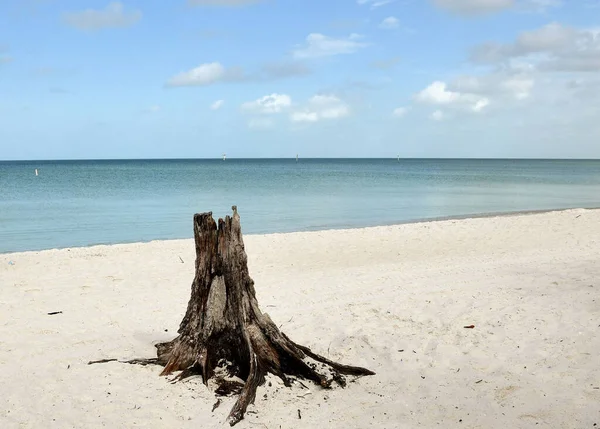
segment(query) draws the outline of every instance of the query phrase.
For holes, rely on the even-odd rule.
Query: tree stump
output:
[[[231,427],[242,419],[249,404],[254,402],[257,387],[265,382],[266,373],[271,373],[279,377],[286,386],[290,386],[290,376],[311,380],[324,388],[329,388],[334,380],[343,387],[345,383],[344,375],[362,376],[375,374],[368,369],[339,364],[312,352],[309,348],[295,343],[279,330],[267,314],[260,311],[255,295],[254,283],[249,275],[239,216],[234,205],[233,216],[218,220],[218,227],[212,216],[212,212],[195,215],[193,220],[196,252],[195,273],[186,313],[180,325],[177,338],[169,342],[157,344],[157,363],[165,367],[160,375],[169,375],[176,371],[182,371],[176,379],[180,380],[199,373],[206,385],[212,377],[220,387],[216,390],[227,391],[232,385],[231,378],[244,380],[243,385],[239,383],[240,394],[228,417]]]

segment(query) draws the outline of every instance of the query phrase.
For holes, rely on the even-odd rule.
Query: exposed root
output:
[[[259,364],[257,356],[253,354],[250,364],[250,374],[244,385],[244,387],[238,399],[234,405],[227,419],[230,425],[233,426],[241,420],[242,420],[246,411],[247,407],[250,403],[254,403],[257,387],[265,381],[265,374]]]
[[[340,364],[336,362],[330,360],[311,351],[308,347],[297,344],[292,341],[284,334],[281,334],[296,347],[302,351],[308,356],[329,366],[341,374],[359,376],[371,375],[375,375],[375,372],[372,371],[365,368]]]
[[[240,394],[245,384],[237,381],[226,380],[222,380],[224,381],[220,381],[215,393],[220,396],[230,396],[236,394]]]
[[[161,364],[157,358],[151,358],[147,359],[134,359],[122,362],[124,363],[140,365],[144,366],[151,365],[161,365]]]

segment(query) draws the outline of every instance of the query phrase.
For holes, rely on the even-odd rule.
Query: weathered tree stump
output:
[[[231,380],[242,379],[244,384],[238,383],[240,394],[228,417],[231,427],[242,419],[249,404],[254,402],[257,387],[264,383],[266,374],[271,373],[279,377],[286,386],[290,386],[290,379],[296,377],[311,380],[324,388],[329,388],[334,380],[343,387],[345,383],[344,375],[362,376],[375,374],[368,369],[339,364],[312,352],[309,348],[295,343],[279,330],[267,314],[260,311],[255,295],[254,283],[249,275],[239,216],[234,205],[232,217],[228,216],[216,224],[211,213],[196,214],[193,221],[196,251],[195,274],[186,313],[180,325],[177,338],[169,342],[157,344],[157,363],[165,367],[160,375],[169,375],[176,371],[182,371],[176,379],[180,380],[199,373],[206,385],[212,377],[219,385],[218,391],[225,392],[235,385]]]

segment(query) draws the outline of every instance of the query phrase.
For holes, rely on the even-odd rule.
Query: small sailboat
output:
[[[35,169],[35,176],[38,176],[38,169]]]
[[[225,152],[222,156],[222,160],[225,161],[226,160],[226,156]]]
[[[400,161],[400,157],[398,154],[397,159],[398,163]]]
[[[298,153],[296,156],[296,162],[298,162]]]

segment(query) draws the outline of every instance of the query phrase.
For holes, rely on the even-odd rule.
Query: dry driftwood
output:
[[[279,377],[286,386],[290,386],[290,376],[311,380],[324,388],[329,388],[334,381],[345,387],[344,375],[362,376],[375,374],[369,369],[339,364],[313,352],[308,348],[294,342],[281,332],[266,313],[260,311],[255,295],[254,283],[249,275],[239,216],[234,205],[233,215],[219,220],[217,225],[210,213],[195,214],[193,223],[196,251],[195,274],[186,313],[180,325],[177,337],[170,342],[157,344],[157,359],[135,360],[130,363],[154,363],[165,366],[161,375],[168,375],[181,370],[175,380],[181,380],[193,375],[201,375],[205,384],[212,378],[219,384],[218,393],[225,394],[239,392],[239,396],[228,417],[231,427],[242,419],[249,404],[254,402],[257,387],[264,383],[266,374],[271,373]]]

